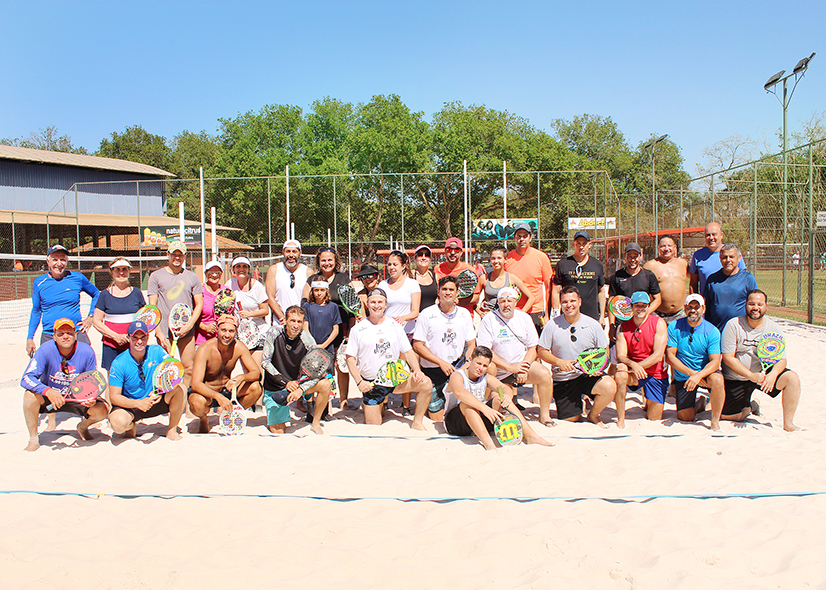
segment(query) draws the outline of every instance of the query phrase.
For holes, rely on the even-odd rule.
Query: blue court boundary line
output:
[[[496,496],[414,497],[370,496],[339,497],[285,494],[252,494],[248,493],[204,494],[183,493],[179,494],[147,494],[108,493],[54,492],[31,490],[0,490],[0,495],[35,495],[57,497],[79,497],[87,499],[100,499],[106,497],[130,500],[135,499],[214,499],[223,498],[246,499],[298,499],[344,503],[367,501],[394,501],[404,503],[425,503],[446,504],[459,502],[510,501],[518,503],[530,503],[542,501],[560,501],[570,503],[586,501],[601,501],[617,504],[642,504],[661,499],[692,499],[696,500],[727,499],[799,498],[813,496],[826,495],[826,491],[794,492],[719,493],[705,494],[654,494],[610,497],[606,496],[579,497],[575,496]]]

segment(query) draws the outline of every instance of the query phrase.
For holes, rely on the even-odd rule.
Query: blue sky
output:
[[[552,121],[589,113],[613,118],[633,147],[653,134],[667,134],[682,148],[686,171],[693,175],[703,148],[735,134],[771,141],[782,122],[781,104],[761,88],[767,79],[782,68],[790,72],[799,59],[818,52],[791,103],[788,125],[793,132],[814,114],[826,111],[826,48],[822,47],[826,2],[668,2],[467,2],[461,1],[307,2],[113,1],[81,2],[5,1],[0,9],[3,56],[0,66],[0,137],[21,137],[51,124],[92,152],[104,137],[134,124],[169,138],[183,130],[215,132],[219,121],[270,104],[293,104],[308,110],[314,100],[328,96],[351,102],[367,102],[373,95],[397,93],[412,110],[424,112],[426,120],[449,101],[478,104],[520,115],[547,132]]]

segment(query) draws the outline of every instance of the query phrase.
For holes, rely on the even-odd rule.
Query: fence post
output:
[[[271,188],[270,183],[271,177],[267,176],[267,191],[268,213],[268,241],[269,253],[268,255],[271,259],[272,255],[272,226],[271,203]]]
[[[758,166],[755,162],[754,168],[753,193],[753,201],[750,222],[752,226],[751,239],[752,242],[751,249],[753,261],[751,263],[752,270],[750,272],[756,276],[757,266],[757,196],[758,184],[757,180],[758,174]]]
[[[337,229],[337,202],[336,181],[337,177],[333,175],[333,203],[334,239],[335,246],[337,251],[338,244]]]
[[[77,268],[79,272],[81,270],[80,253],[80,237],[79,222],[78,191],[77,184],[75,184],[75,198],[76,220],[76,231],[77,243],[76,247],[78,256]]]
[[[16,258],[17,253],[16,248],[16,237],[14,215],[14,211],[12,211],[11,214],[12,240],[13,250],[13,254]],[[12,267],[12,278],[14,283],[15,299],[18,299],[17,278],[14,273],[16,260],[13,260]]]
[[[404,186],[403,182],[404,176],[402,172],[400,179],[400,187],[401,209],[401,250],[404,251],[405,247],[405,237],[404,214]]]
[[[812,145],[810,142],[809,147],[809,176],[808,180],[809,188],[808,245],[809,254],[808,258],[809,262],[808,277],[808,303],[807,307],[808,323],[813,324],[814,322],[814,257],[814,240],[815,242],[813,211],[813,160]]]
[[[537,248],[541,250],[541,211],[540,178],[540,173],[538,172],[536,173],[537,181],[536,179],[537,185]]]

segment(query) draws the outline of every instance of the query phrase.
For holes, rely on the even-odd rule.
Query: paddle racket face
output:
[[[523,428],[520,420],[506,409],[500,406],[500,413],[503,413],[505,419],[497,420],[494,426],[494,434],[502,446],[509,446],[518,444],[522,441],[523,435]],[[502,387],[498,387],[498,393],[500,402],[504,401],[504,392]]]
[[[757,345],[756,352],[761,364],[761,370],[764,372],[768,371],[778,362],[783,358],[785,351],[785,339],[782,334],[772,333],[767,333],[762,336]]]
[[[331,354],[324,349],[314,348],[307,352],[301,362],[301,371],[299,379],[299,383],[312,379],[321,379],[331,372],[333,363],[333,358]]]
[[[457,298],[462,299],[471,296],[478,284],[478,277],[474,271],[470,269],[465,269],[456,276],[457,282]]]
[[[103,394],[107,386],[106,379],[100,371],[95,370],[82,373],[75,376],[72,380],[67,391],[64,395],[64,400],[79,403],[87,402],[94,399]],[[46,406],[47,411],[51,411],[55,407],[51,403]]]
[[[173,333],[176,332],[182,328],[191,320],[192,314],[192,310],[186,303],[178,303],[171,309],[168,321],[168,326]]]
[[[594,347],[582,351],[574,362],[574,366],[579,370],[589,376],[596,376],[604,372],[608,367],[610,363],[610,354],[607,349]]]
[[[158,307],[151,305],[145,305],[139,309],[134,316],[133,321],[141,321],[145,323],[150,331],[155,329],[160,323],[162,315]]]
[[[233,436],[241,434],[246,426],[247,422],[246,412],[243,407],[238,401],[236,392],[238,388],[234,388],[232,394],[232,409],[228,411],[221,410],[219,417],[219,424],[222,434],[229,436]]]
[[[259,346],[261,337],[258,325],[256,323],[252,318],[245,318],[240,321],[237,331],[236,339],[251,350]]]
[[[336,364],[338,368],[342,373],[349,374],[349,370],[347,364],[346,355],[346,351],[348,340],[344,339],[338,349],[336,355]]]
[[[184,373],[184,365],[176,359],[172,358],[168,358],[162,362],[156,367],[153,379],[154,389],[153,394],[158,395],[162,395],[171,391],[183,381]]]
[[[348,284],[338,286],[339,300],[344,308],[351,314],[356,315],[360,313],[361,309],[361,300],[355,289]]]
[[[397,359],[386,362],[379,367],[374,383],[381,386],[390,387],[394,387],[403,383],[409,379],[411,375],[410,366],[402,359]]]
[[[626,321],[632,318],[633,314],[631,302],[629,298],[619,295],[618,295],[611,298],[609,302],[609,308],[616,318],[621,321]]]
[[[221,315],[230,314],[234,312],[236,301],[236,297],[235,292],[228,288],[225,287],[220,289],[216,295],[214,302],[214,315],[217,317]]]

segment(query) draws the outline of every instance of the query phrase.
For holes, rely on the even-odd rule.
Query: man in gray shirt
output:
[[[722,333],[721,347],[725,388],[725,399],[721,419],[741,422],[753,411],[759,416],[759,405],[751,400],[752,392],[759,389],[773,398],[781,394],[784,431],[794,431],[799,429],[793,421],[800,397],[800,381],[797,374],[788,369],[785,355],[765,372],[761,368],[761,363],[756,351],[761,339],[769,335],[783,336],[778,324],[765,316],[767,305],[766,294],[757,288],[748,293],[746,304],[746,314],[729,320]]]
[[[576,422],[582,419],[582,396],[588,396],[594,401],[587,418],[604,429],[605,425],[600,418],[600,413],[614,397],[616,392],[616,383],[609,375],[589,376],[576,369],[573,364],[580,353],[590,348],[608,348],[609,341],[600,323],[580,312],[582,301],[578,288],[572,285],[562,287],[560,294],[561,315],[553,319],[545,325],[539,340],[538,355],[541,360],[553,365],[554,397],[559,419]]]

